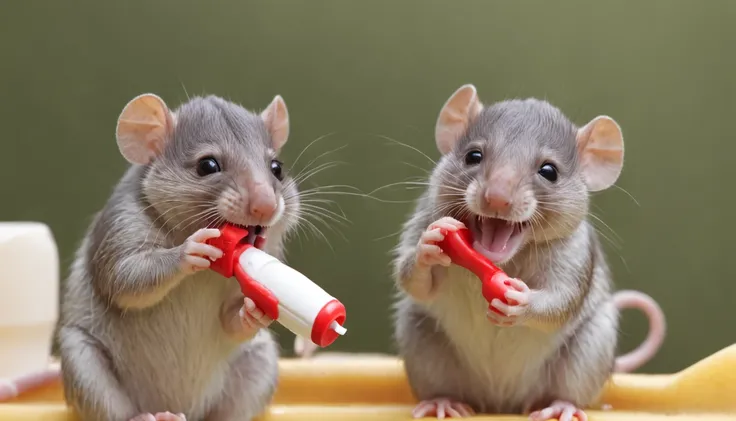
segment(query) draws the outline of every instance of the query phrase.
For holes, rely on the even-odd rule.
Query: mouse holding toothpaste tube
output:
[[[260,298],[246,299],[238,282],[210,269],[225,253],[214,245],[223,234],[219,227],[238,226],[248,233],[241,241],[257,251],[252,262],[274,269],[292,279],[299,278],[277,261],[283,257],[285,236],[296,228],[301,216],[299,191],[278,157],[289,136],[289,117],[284,100],[278,96],[259,114],[215,96],[193,98],[173,111],[157,95],[145,94],[132,99],[124,108],[118,120],[116,134],[120,153],[131,164],[102,210],[95,217],[79,249],[64,288],[58,336],[65,397],[83,421],[149,421],[158,420],[221,421],[250,420],[265,408],[276,388],[279,351],[267,328],[276,314],[259,306]],[[265,278],[275,289],[281,288],[269,276],[270,271],[253,267],[252,279]],[[285,313],[292,302],[273,291]],[[306,287],[324,303],[328,294]],[[341,325],[334,334],[322,332],[329,340],[343,332]]]

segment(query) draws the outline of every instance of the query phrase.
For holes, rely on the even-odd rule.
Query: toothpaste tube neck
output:
[[[235,267],[241,254],[247,249],[253,246],[247,242],[248,232],[246,229],[231,225],[225,225],[220,230],[220,236],[215,238],[210,239],[207,243],[222,250],[223,256],[211,263],[210,268],[216,272],[227,278],[235,276]]]

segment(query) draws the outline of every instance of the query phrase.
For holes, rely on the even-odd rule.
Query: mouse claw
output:
[[[132,418],[128,421],[156,421],[156,417],[152,414],[148,413],[144,413],[138,415],[133,418]]]
[[[186,421],[186,419],[185,415],[180,413],[178,414],[174,414],[168,411],[164,413],[157,413],[155,416],[155,420],[158,421]]]
[[[476,414],[470,406],[461,402],[455,401],[445,398],[439,398],[435,399],[422,401],[416,406],[412,412],[412,417],[416,419],[434,415],[437,419],[454,418],[461,418],[474,416]]]
[[[239,334],[248,339],[252,338],[261,329],[268,328],[274,321],[261,311],[251,299],[246,297],[243,304],[240,309],[238,315],[240,322],[240,330]]]
[[[532,412],[529,416],[530,421],[546,421],[551,419],[555,419],[561,421],[573,421],[573,416],[579,421],[587,421],[587,416],[584,411],[568,401],[556,400],[548,407],[538,411]]]

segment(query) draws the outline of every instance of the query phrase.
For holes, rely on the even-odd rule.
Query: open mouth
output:
[[[507,261],[514,256],[523,243],[524,235],[529,225],[528,221],[520,222],[515,222],[502,219],[479,216],[470,217],[466,224],[473,234],[474,241],[473,248],[496,264],[501,264]]]
[[[248,233],[244,241],[246,243],[254,246],[259,249],[262,249],[266,238],[266,232],[268,227],[260,225],[245,225],[229,222],[230,224],[246,230]]]

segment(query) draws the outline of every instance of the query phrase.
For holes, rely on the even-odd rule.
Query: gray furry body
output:
[[[577,128],[556,108],[543,101],[530,99],[506,101],[483,107],[477,100],[468,107],[471,118],[458,132],[452,147],[447,147],[432,173],[426,191],[420,198],[410,219],[405,223],[394,261],[399,296],[395,310],[395,338],[404,361],[409,382],[417,398],[423,401],[444,398],[467,404],[479,413],[521,413],[544,408],[557,400],[569,401],[581,408],[593,403],[613,370],[618,326],[618,312],[611,295],[611,277],[595,230],[587,220],[588,194],[583,178],[576,139]],[[527,240],[511,258],[499,265],[511,277],[524,281],[532,291],[526,322],[508,328],[491,324],[486,314],[489,305],[482,296],[480,282],[473,274],[458,266],[432,266],[425,276],[418,273],[418,242],[430,225],[444,216],[461,220],[482,213],[482,206],[474,202],[472,183],[492,182],[502,171],[512,171],[519,179],[514,179],[515,205],[507,216],[513,221],[532,218]],[[554,185],[538,178],[536,170],[546,157],[553,157],[561,178]],[[484,161],[477,167],[463,165],[463,155],[473,144],[483,153]],[[460,113],[455,112],[448,121],[453,122]],[[443,144],[438,135],[438,144],[442,152]],[[426,282],[426,288],[416,286]]]
[[[566,296],[558,298],[572,304],[570,309],[560,309],[560,325],[551,325],[548,331],[527,326],[501,327],[491,325],[485,315],[488,305],[481,293],[480,283],[477,277],[463,268],[452,265],[437,284],[436,298],[428,303],[417,302],[409,295],[401,294],[396,306],[395,337],[405,364],[409,381],[418,399],[423,400],[445,397],[469,404],[477,411],[485,413],[522,413],[545,405],[556,399],[566,399],[584,405],[592,403],[613,370],[618,322],[618,311],[612,301],[608,268],[598,247],[594,230],[585,221],[571,238],[533,248],[529,247],[501,268],[510,276],[525,280],[531,288],[548,288]],[[417,243],[419,234],[433,221],[428,201],[424,196],[422,210],[408,223],[399,253],[408,255]],[[561,262],[550,272],[549,258]]]
[[[244,180],[261,177],[284,199],[283,215],[269,230],[266,252],[283,259],[283,236],[292,228],[299,198],[293,182],[272,180],[267,161],[275,153],[269,143],[270,136],[258,116],[217,97],[195,98],[172,114],[170,138],[152,163],[130,166],[102,211],[96,215],[80,247],[64,289],[59,335],[65,395],[84,420],[126,421],[143,413],[171,412],[185,414],[188,420],[248,420],[263,410],[273,393],[277,382],[278,346],[265,328],[246,340],[225,332],[222,319],[236,314],[244,300],[237,283],[210,270],[182,273],[181,266],[185,241],[198,230],[226,219],[243,225],[264,223],[230,211],[229,202],[248,203],[247,192],[241,189]],[[193,170],[198,156],[217,156],[224,172],[200,179]]]

